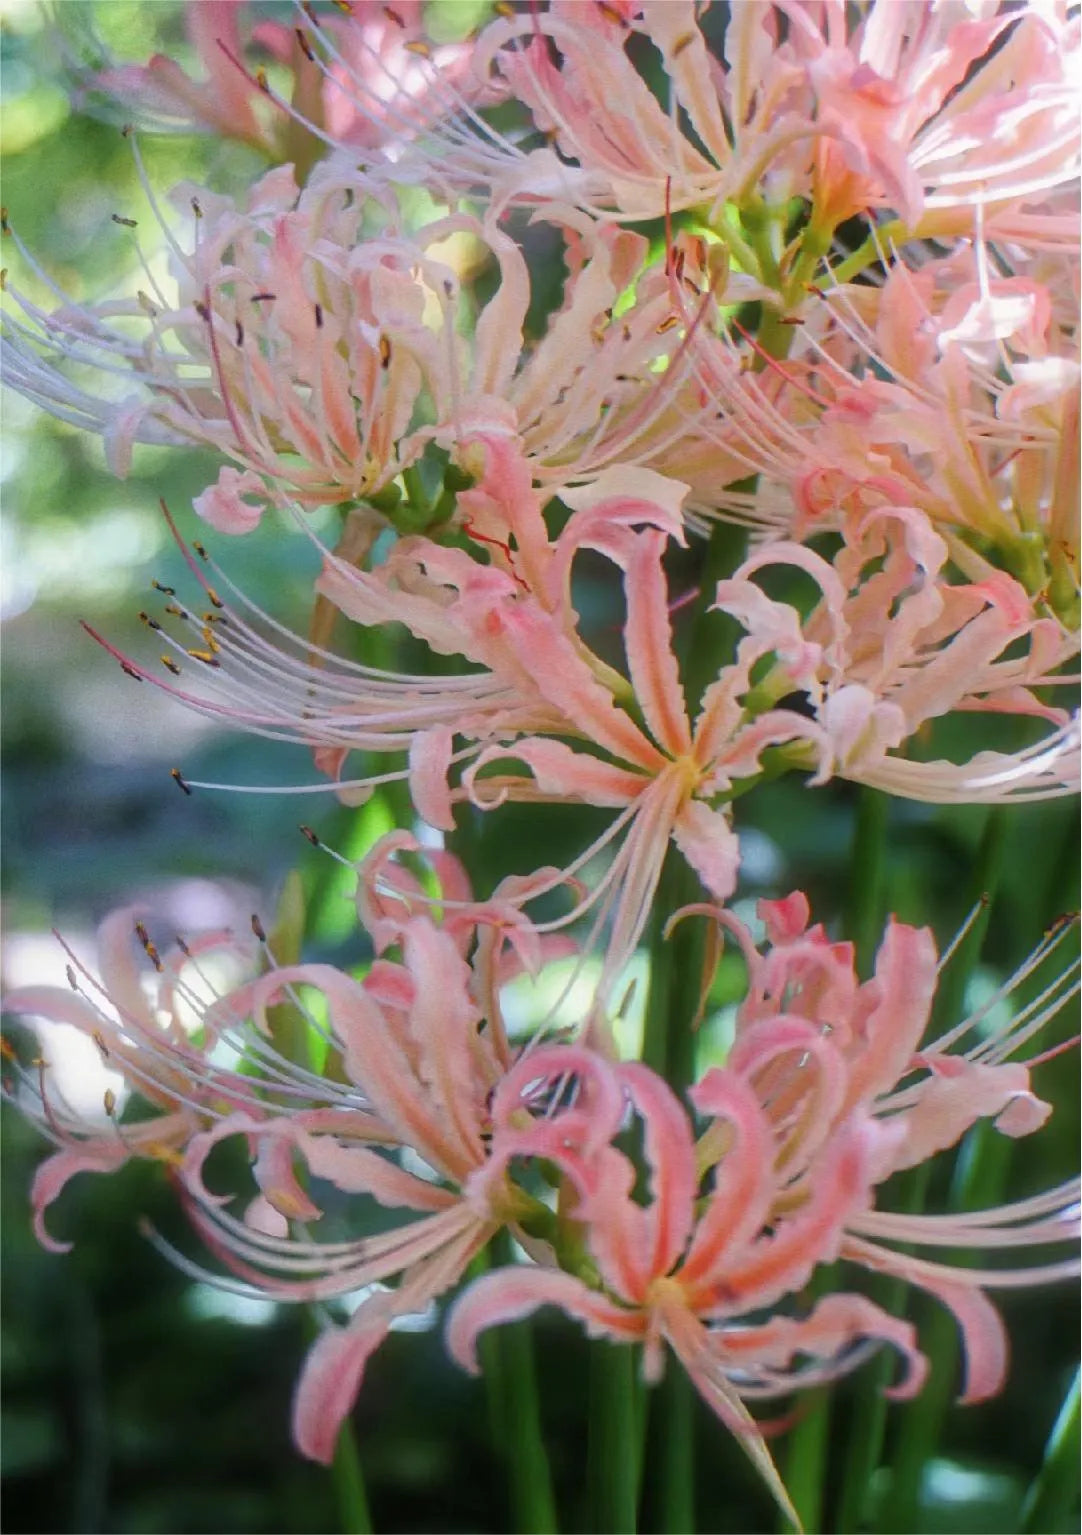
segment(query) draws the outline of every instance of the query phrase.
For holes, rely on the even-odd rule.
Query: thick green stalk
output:
[[[692,1535],[696,1528],[695,1501],[695,1458],[694,1435],[696,1396],[689,1377],[674,1358],[670,1358],[663,1379],[652,1396],[650,1407],[650,1464],[655,1515],[653,1526],[664,1535]]]
[[[1077,1505],[1080,1444],[1080,1374],[1077,1370],[1073,1381],[1065,1397],[1049,1438],[1041,1468],[1028,1490],[1022,1509],[1020,1528],[1024,1535],[1046,1535],[1046,1532],[1071,1528],[1072,1509]]]
[[[552,1482],[543,1433],[530,1324],[522,1321],[485,1332],[479,1343],[488,1400],[490,1433],[507,1466],[513,1531],[518,1535],[554,1535],[558,1528]],[[499,1266],[512,1262],[510,1241],[505,1231],[495,1236],[491,1248],[494,1263]],[[473,1273],[488,1268],[487,1256],[475,1261]]]
[[[499,1338],[505,1361],[503,1387],[506,1415],[506,1433],[511,1452],[511,1500],[515,1531],[520,1535],[554,1535],[558,1528],[553,1488],[541,1422],[532,1336],[529,1323],[519,1322],[501,1328]]]
[[[351,1421],[346,1419],[340,1431],[331,1468],[332,1481],[335,1489],[342,1535],[370,1535],[373,1529],[356,1440]]]
[[[872,788],[862,787],[859,792],[851,862],[846,932],[855,945],[858,973],[864,978],[871,974],[873,960],[882,932],[885,914],[887,836],[890,802],[888,796]]]
[[[596,1341],[590,1347],[588,1402],[589,1416],[587,1450],[588,1529],[595,1535],[636,1535],[640,1440],[639,1383],[636,1375],[637,1353],[625,1345]]]
[[[667,939],[663,930],[672,913],[702,896],[696,876],[674,848],[666,858],[658,891],[650,943],[650,982],[646,1013],[643,1058],[681,1096],[694,1079],[696,1034],[692,1026],[699,1006],[702,978],[704,935],[702,918],[679,923]],[[665,1377],[652,1394],[649,1406],[646,1500],[651,1526],[669,1535],[691,1535],[695,1528],[694,1465],[695,1394],[686,1373],[674,1358],[667,1359]]]
[[[803,1416],[787,1436],[783,1470],[785,1486],[800,1518],[802,1530],[813,1533],[824,1529],[823,1517],[827,1468],[830,1443],[830,1395],[827,1388],[820,1387],[803,1393],[800,1404]],[[780,1514],[778,1529],[785,1535],[793,1528],[788,1518]],[[821,1286],[816,1286],[816,1292],[826,1293]]]

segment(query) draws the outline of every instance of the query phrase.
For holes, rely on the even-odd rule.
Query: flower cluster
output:
[[[800,894],[760,905],[766,948],[730,913],[702,907],[744,951],[749,978],[726,1065],[709,1069],[682,1101],[655,1070],[614,1058],[604,1039],[511,1039],[500,1000],[507,984],[556,953],[518,913],[511,889],[476,904],[459,860],[439,854],[441,921],[426,906],[421,888],[392,859],[411,844],[393,833],[362,869],[363,910],[377,956],[361,981],[328,964],[267,965],[257,978],[218,996],[208,985],[199,959],[230,939],[219,933],[161,956],[131,911],[116,912],[101,929],[101,981],[72,966],[69,990],[35,987],[9,995],[10,1010],[72,1024],[89,1034],[151,1114],[126,1123],[110,1093],[108,1129],[89,1134],[51,1094],[46,1076],[21,1069],[17,1094],[58,1148],[41,1169],[32,1192],[39,1237],[52,1247],[44,1212],[76,1172],[111,1172],[133,1155],[170,1163],[195,1229],[242,1293],[314,1302],[366,1292],[346,1325],[331,1324],[311,1349],[293,1404],[297,1444],[327,1462],[370,1357],[399,1315],[419,1310],[461,1282],[471,1261],[501,1228],[513,1233],[527,1261],[473,1280],[451,1309],[447,1341],[456,1360],[474,1370],[480,1331],[550,1303],[615,1342],[643,1344],[646,1378],[659,1377],[667,1343],[719,1418],[736,1431],[787,1513],[793,1511],[748,1404],[838,1377],[862,1362],[861,1342],[887,1342],[902,1354],[906,1371],[894,1395],[918,1392],[927,1367],[913,1328],[855,1291],[830,1294],[805,1317],[777,1307],[801,1292],[818,1265],[839,1259],[925,1288],[955,1315],[967,1348],[966,1400],[980,1400],[1001,1386],[1008,1356],[1002,1322],[985,1291],[1073,1274],[1079,1190],[1076,1182],[973,1216],[900,1214],[880,1205],[880,1187],[893,1172],[919,1164],[984,1119],[1011,1138],[1035,1132],[1049,1114],[1017,1056],[1078,988],[1077,964],[1060,965],[1036,999],[989,1033],[990,1003],[929,1042],[925,1037],[937,986],[937,952],[929,930],[889,923],[869,981],[857,980],[852,944],[831,942]],[[379,1236],[320,1242],[307,1232],[342,1195],[369,1197],[396,1214],[397,1224]],[[254,1187],[241,1203],[208,1187],[204,1170],[215,1146],[236,1137],[248,1146]],[[1014,1247],[1054,1250],[1034,1266],[975,1269],[921,1254],[947,1245],[987,1254]],[[1062,945],[1069,927],[1061,924],[1003,987],[1002,1003]],[[319,1073],[289,1054],[283,1039],[295,1025],[325,1056]],[[132,958],[138,937],[157,972],[154,996],[142,987]],[[637,1198],[633,1142],[642,1145],[649,1194]]]
[[[99,434],[118,476],[144,443],[210,448],[221,464],[194,511],[227,539],[269,520],[319,549],[311,633],[291,634],[164,512],[191,573],[191,593],[142,618],[164,648],[159,665],[94,634],[127,671],[220,723],[309,749],[319,784],[348,806],[399,783],[412,817],[358,868],[358,912],[374,958],[360,978],[326,964],[279,964],[265,945],[254,978],[217,996],[198,965],[214,934],[165,957],[134,923],[159,979],[153,998],[133,969],[126,911],[104,925],[100,981],[72,967],[70,993],[31,987],[6,999],[12,1011],[69,1022],[92,1037],[142,1109],[107,1102],[108,1126],[83,1126],[38,1072],[17,1065],[12,1093],[57,1147],[32,1191],[36,1224],[69,1177],[143,1156],[168,1162],[194,1229],[234,1287],[320,1304],[364,1292],[348,1323],[330,1323],[310,1352],[294,1402],[298,1447],[327,1462],[371,1356],[396,1319],[456,1290],[447,1343],[469,1370],[483,1329],[553,1304],[598,1336],[642,1347],[645,1378],[659,1378],[667,1345],[796,1520],[750,1404],[841,1376],[883,1343],[903,1356],[896,1396],[918,1393],[927,1367],[914,1329],[859,1293],[860,1271],[891,1274],[931,1293],[955,1316],[966,1346],[966,1401],[995,1393],[1006,1373],[1006,1334],[987,1291],[1075,1273],[1069,1251],[1019,1266],[971,1268],[935,1249],[1061,1248],[1077,1231],[1075,1185],[958,1218],[892,1210],[885,1180],[953,1146],[980,1121],[1013,1138],[1038,1130],[1050,1110],[1031,1090],[1025,1052],[1078,986],[1057,927],[989,1006],[929,1036],[939,965],[931,931],[889,921],[869,979],[796,895],[761,903],[762,943],[729,907],[742,882],[733,801],[783,773],[804,775],[809,793],[837,778],[908,800],[995,805],[1077,791],[1079,571],[1077,111],[1078,18],[1057,4],[933,6],[922,0],[733,0],[569,0],[506,8],[467,39],[433,45],[419,3],[300,6],[296,29],[261,20],[246,40],[239,7],[196,0],[187,12],[202,78],[169,59],[79,66],[84,97],[111,100],[142,132],[168,125],[236,137],[272,161],[239,196],[184,184],[163,207],[131,143],[165,262],[144,262],[145,289],[48,308],[7,281],[6,380],[62,420]],[[737,943],[748,973],[729,1054],[690,1084],[618,1054],[613,1028],[620,982],[647,928],[675,918],[658,893],[671,855],[700,896],[682,915]],[[608,810],[609,825],[565,867],[523,870],[474,895],[467,828],[511,802]],[[597,984],[574,1030],[507,1026],[505,986],[567,957]],[[254,1189],[215,1193],[212,1152],[234,1138],[248,1148]],[[381,1234],[313,1239],[365,1198],[394,1213]],[[462,1283],[499,1231],[512,1236],[522,1260]],[[810,1279],[841,1259],[850,1285],[804,1304]],[[584,568],[609,597],[608,627],[582,598]],[[1055,978],[1026,1003],[1018,989],[1047,963]],[[942,725],[967,714],[966,748]]]

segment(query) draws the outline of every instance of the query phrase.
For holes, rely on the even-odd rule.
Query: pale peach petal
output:
[[[72,1243],[59,1241],[50,1236],[44,1224],[45,1213],[71,1178],[82,1172],[113,1172],[128,1160],[128,1150],[117,1137],[113,1135],[88,1141],[78,1146],[56,1152],[37,1168],[31,1185],[30,1200],[33,1213],[33,1229],[40,1244],[49,1251],[63,1253],[72,1250]]]
[[[296,1388],[293,1404],[293,1438],[301,1454],[328,1466],[333,1459],[339,1431],[357,1396],[368,1360],[386,1337],[395,1314],[394,1296],[380,1294],[364,1302],[347,1327],[333,1326],[324,1331],[309,1352]]]
[[[487,1328],[525,1318],[544,1305],[556,1305],[571,1317],[582,1322],[590,1336],[630,1342],[642,1336],[644,1324],[640,1314],[619,1308],[570,1274],[554,1270],[523,1266],[502,1269],[477,1278],[454,1304],[447,1321],[446,1340],[451,1355],[461,1367],[471,1373],[478,1374],[477,1339]]]
[[[455,830],[448,776],[453,750],[453,732],[448,726],[436,726],[414,735],[409,747],[410,791],[417,813],[430,825],[444,831]]]
[[[739,842],[723,811],[713,809],[700,800],[689,800],[680,808],[673,826],[672,838],[689,864],[695,871],[711,895],[720,901],[728,901],[736,888],[740,859]]]

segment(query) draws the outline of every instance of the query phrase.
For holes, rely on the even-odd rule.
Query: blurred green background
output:
[[[358,827],[330,802],[222,795],[181,796],[168,773],[238,782],[287,782],[310,777],[306,753],[216,731],[122,673],[78,628],[83,617],[131,652],[150,654],[138,617],[153,579],[183,586],[184,569],[156,509],[162,495],[193,531],[190,501],[217,472],[209,456],[142,447],[125,483],[107,474],[98,442],[46,418],[8,392],[3,399],[4,984],[54,977],[63,960],[48,934],[54,924],[90,959],[94,924],[118,903],[142,903],[163,935],[272,913],[287,870],[298,865],[314,912],[311,955],[347,963],[362,958],[342,883],[295,829],[303,817],[336,846],[355,849],[380,816]],[[287,1308],[245,1304],[175,1272],[136,1232],[139,1215],[176,1234],[182,1224],[165,1174],[140,1164],[111,1179],[80,1177],[50,1214],[51,1229],[76,1245],[67,1257],[41,1252],[29,1231],[27,1187],[43,1146],[15,1113],[4,1120],[3,1463],[8,1531],[316,1531],[340,1528],[331,1478],[291,1450],[288,1401],[304,1347],[304,1319]],[[902,1459],[907,1504],[884,1470],[873,1479],[868,1528],[893,1529],[904,1505],[926,1531],[1013,1531],[1077,1359],[1077,1295],[1070,1286],[1003,1297],[1014,1353],[1009,1385],[998,1401],[973,1409],[890,1408],[886,1460]],[[124,287],[134,265],[131,238],[111,217],[145,215],[128,148],[115,126],[70,115],[44,17],[34,4],[3,6],[3,199],[21,236],[61,287],[81,298]],[[503,1469],[491,1447],[486,1389],[448,1366],[437,1330],[395,1334],[370,1367],[355,1423],[378,1531],[503,1530],[511,1526]],[[894,803],[888,807],[886,867],[878,904],[909,921],[931,923],[945,945],[979,893],[978,849],[995,853],[997,884],[980,968],[969,980],[969,1000],[979,999],[1031,948],[1054,915],[1077,905],[1077,816],[1070,803],[1015,807],[990,835],[988,812]],[[848,919],[879,924],[882,911],[851,911],[848,876],[860,796],[845,784],[814,791],[784,780],[740,801],[737,822],[746,851],[744,901],[801,887],[837,932]],[[543,1418],[566,1529],[585,1529],[583,1464],[586,1342],[547,1314],[538,1323]],[[983,1177],[991,1198],[1018,1197],[1071,1174],[1079,1142],[1077,1070],[1070,1055],[1038,1070],[1036,1087],[1058,1107],[1049,1128],[1018,1146],[998,1142]],[[519,806],[475,828],[473,864],[480,881],[570,856],[596,827],[588,811],[533,813]],[[728,1532],[772,1527],[773,1515],[738,1449],[697,1404],[699,1528]],[[285,622],[306,626],[305,544],[272,524],[226,548],[231,574]],[[156,187],[189,177],[226,189],[250,182],[259,162],[245,150],[206,138],[143,139],[142,148]],[[185,56],[179,7],[111,0],[87,8],[115,48],[138,60],[158,48]],[[825,1528],[834,1527],[848,1435],[868,1406],[859,1378],[838,1392],[817,1450],[828,1462]],[[912,1311],[940,1348],[931,1402],[947,1396],[957,1370],[950,1326],[919,1301]],[[716,1048],[740,983],[739,967],[722,967],[701,1052]],[[1050,1513],[1033,1529],[1076,1529],[1079,1515],[1068,1499]],[[933,1459],[912,1471],[906,1460],[931,1421]],[[948,1158],[930,1185],[931,1208],[952,1198]],[[9,251],[11,278],[40,298],[33,274]],[[600,623],[613,621],[601,589],[587,594]]]

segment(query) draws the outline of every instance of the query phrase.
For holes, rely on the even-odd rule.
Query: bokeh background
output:
[[[379,800],[352,817],[322,799],[303,808],[273,796],[179,795],[168,773],[240,783],[286,783],[310,776],[304,754],[210,728],[119,669],[78,627],[84,618],[131,652],[150,654],[139,616],[153,580],[182,586],[185,570],[156,508],[162,495],[193,534],[190,501],[217,472],[206,455],[141,447],[124,483],[107,473],[99,445],[6,394],[3,401],[4,985],[64,976],[53,926],[92,963],[94,925],[118,903],[141,904],[155,933],[191,932],[276,912],[288,871],[297,869],[306,901],[310,957],[361,962],[343,871],[301,840],[296,821],[308,819],[328,843],[354,856],[389,823]],[[291,1450],[287,1409],[309,1322],[290,1308],[242,1301],[174,1271],[138,1232],[139,1216],[182,1240],[173,1194],[161,1169],[135,1165],[113,1179],[79,1177],[50,1214],[52,1230],[75,1246],[66,1257],[40,1251],[29,1229],[27,1187],[44,1147],[16,1113],[4,1115],[3,1459],[5,1527],[11,1532],[321,1531],[341,1528],[333,1480]],[[1078,832],[1072,804],[1018,806],[994,824],[985,810],[890,804],[879,910],[853,910],[848,871],[861,800],[848,785],[814,791],[784,780],[740,801],[737,822],[746,850],[744,902],[802,887],[836,932],[879,923],[883,909],[931,926],[945,945],[983,887],[994,887],[981,962],[966,984],[968,1004],[988,995],[1058,913],[1077,906]],[[964,1411],[948,1406],[959,1368],[950,1325],[917,1301],[912,1312],[936,1341],[936,1376],[928,1402],[889,1409],[886,1459],[902,1469],[875,1473],[867,1528],[958,1532],[1078,1528],[1077,1506],[1024,1505],[1077,1360],[1077,1296],[1071,1286],[1003,1297],[1015,1356],[1009,1385],[997,1402]],[[76,298],[124,288],[135,266],[132,238],[113,213],[148,223],[129,148],[114,125],[71,114],[47,17],[36,5],[2,3],[3,199],[20,234],[51,278]],[[449,1367],[437,1328],[395,1334],[370,1367],[355,1426],[378,1531],[498,1531],[511,1527],[503,1467],[493,1450],[486,1388]],[[1037,1088],[1057,1105],[1051,1125],[1029,1142],[969,1145],[962,1171],[935,1167],[929,1204],[1022,1196],[1071,1173],[1079,1143],[1077,1070],[1070,1055],[1038,1069]],[[584,1529],[585,1340],[547,1314],[537,1324],[544,1422],[566,1529]],[[701,1530],[771,1529],[774,1517],[738,1449],[702,1409],[695,1420]],[[310,547],[279,524],[227,546],[230,573],[287,624],[307,626]],[[537,816],[520,807],[480,830],[471,857],[480,880],[570,856],[594,828],[585,810]],[[142,149],[157,188],[190,178],[228,189],[250,182],[260,165],[248,151],[207,138],[143,138]],[[186,57],[178,5],[107,0],[60,10],[85,12],[119,54],[143,60],[157,49]],[[837,1393],[813,1452],[828,1461],[826,1528],[834,1528],[848,1432],[869,1401],[859,1378]],[[98,1112],[104,1085],[96,1053],[55,1035],[47,1045],[70,1093]],[[742,977],[737,964],[722,966],[699,1054],[718,1054]],[[4,258],[23,290],[45,299],[41,281],[10,251]],[[601,587],[584,593],[600,625],[614,620]],[[1064,1017],[1049,1038],[1073,1032]]]

